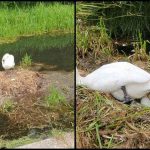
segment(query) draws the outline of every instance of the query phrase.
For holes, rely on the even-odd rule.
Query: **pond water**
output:
[[[57,70],[72,71],[74,68],[74,38],[73,34],[68,34],[53,36],[46,34],[44,35],[28,37],[21,37],[16,41],[12,43],[1,44],[0,47],[0,61],[5,53],[9,53],[14,55],[16,65],[20,65],[19,64],[22,58],[26,53],[31,56],[32,62],[47,65],[53,66],[53,69]],[[0,65],[0,70],[4,70],[2,68],[2,65]]]

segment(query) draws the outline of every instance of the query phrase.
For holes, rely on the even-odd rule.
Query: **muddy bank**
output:
[[[57,71],[56,71],[42,71],[42,72],[47,80],[50,82],[50,87],[54,87],[59,91],[65,96],[67,101],[73,101],[74,99],[74,72]]]
[[[49,138],[45,140],[40,141],[30,144],[29,144],[22,146],[16,148],[74,148],[74,133],[70,132],[68,133],[63,134],[65,135],[57,135],[57,137],[54,136],[54,137]]]

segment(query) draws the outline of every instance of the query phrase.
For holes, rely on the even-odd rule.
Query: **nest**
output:
[[[77,147],[80,148],[149,148],[150,144],[150,109],[137,104],[137,105],[128,106],[119,102],[112,97],[108,94],[97,92],[83,88],[77,88]]]
[[[39,72],[35,72],[28,70],[18,69],[20,70],[9,70],[0,72],[0,104],[2,104],[4,100],[8,98],[13,99],[18,99],[18,100],[30,94],[40,94],[43,89],[44,85],[44,84],[46,81],[46,79],[44,79],[43,75],[38,73]]]

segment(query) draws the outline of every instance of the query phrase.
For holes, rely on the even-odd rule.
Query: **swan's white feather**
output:
[[[150,99],[148,97],[144,97],[141,99],[141,103],[142,105],[150,107]]]
[[[130,63],[126,62],[114,62],[116,63],[112,63],[104,65],[98,69],[91,73],[85,77],[81,77],[78,72],[78,70],[76,70],[77,72],[76,77],[77,81],[77,85],[84,85],[91,89],[100,91],[105,92],[111,93],[115,98],[121,101],[125,100],[124,99],[124,94],[122,90],[121,89],[122,86],[125,86],[127,91],[127,93],[130,97],[134,99],[137,98],[141,98],[145,96],[150,92],[150,75],[149,73],[134,65]]]
[[[122,86],[129,84],[148,83],[146,82],[150,81],[150,74],[147,72],[143,70],[138,67],[126,62],[117,62],[109,64],[108,64],[101,67],[90,74],[86,76],[82,82],[90,88],[95,90],[99,90],[105,92],[110,92],[118,90]]]
[[[7,53],[3,56],[2,60],[2,64],[3,68],[7,70],[8,69],[14,68],[15,65],[14,56]]]

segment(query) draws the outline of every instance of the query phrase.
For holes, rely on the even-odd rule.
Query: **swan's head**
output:
[[[15,65],[14,56],[9,54],[10,53],[7,53],[3,56],[2,61],[2,65],[4,69],[9,69],[14,68]]]

